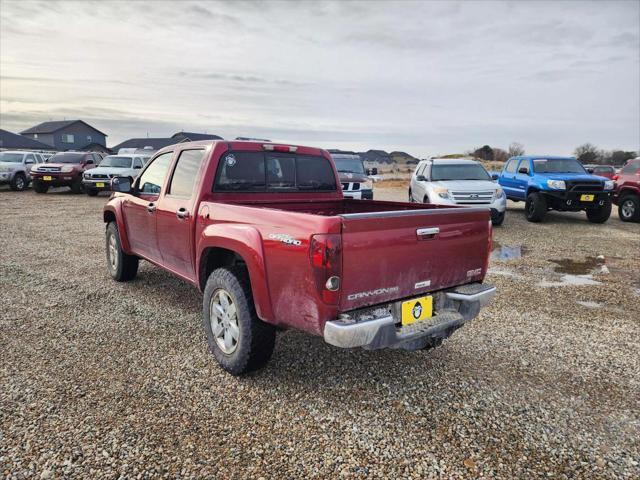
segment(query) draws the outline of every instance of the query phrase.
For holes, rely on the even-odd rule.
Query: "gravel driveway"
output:
[[[495,230],[496,256],[488,280],[500,288],[495,301],[480,317],[432,352],[340,350],[324,344],[321,339],[295,332],[280,333],[273,359],[266,369],[246,378],[234,378],[222,372],[207,349],[201,322],[201,296],[194,288],[143,262],[137,280],[124,285],[111,281],[106,272],[101,208],[107,197],[75,196],[62,189],[45,195],[11,192],[3,188],[0,194],[0,472],[8,478],[143,478],[164,476],[174,478],[468,478],[638,478],[640,470],[640,224],[622,224],[615,215],[603,226],[588,223],[584,214],[550,213],[544,224],[527,224],[520,204],[510,204],[504,226]],[[376,189],[376,198],[404,200],[406,192],[400,189]]]

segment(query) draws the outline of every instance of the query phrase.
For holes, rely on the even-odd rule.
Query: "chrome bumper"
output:
[[[330,321],[326,322],[323,334],[325,342],[338,347],[345,348],[363,347],[372,349],[381,348],[402,348],[413,350],[424,347],[431,338],[446,338],[458,328],[474,318],[478,313],[480,308],[488,304],[495,295],[496,288],[488,285],[473,284],[463,286],[444,292],[443,307],[432,317],[435,323],[427,323],[415,324],[404,327],[396,327],[398,320],[388,313],[369,320],[358,321],[348,318]]]

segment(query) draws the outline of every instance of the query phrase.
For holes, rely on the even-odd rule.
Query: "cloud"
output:
[[[60,1],[54,2],[4,2],[0,14],[0,125],[15,132],[50,118],[82,118],[107,131],[113,144],[130,137],[167,135],[181,129],[217,133],[227,136],[243,135],[358,149],[406,150],[416,155],[462,151],[483,143],[504,147],[517,138],[531,151],[569,153],[586,139],[604,148],[637,149],[640,145],[640,4],[633,2],[542,2],[453,2],[367,2],[194,2]]]

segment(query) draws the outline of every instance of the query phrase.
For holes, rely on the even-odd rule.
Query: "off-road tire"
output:
[[[203,324],[210,350],[224,370],[232,374],[238,376],[258,369],[266,365],[272,355],[275,345],[276,331],[275,327],[260,320],[256,312],[247,271],[244,265],[226,268],[218,268],[210,274],[205,287],[203,301]],[[210,306],[212,298],[218,289],[225,291],[231,298],[236,307],[239,336],[235,350],[229,354],[224,353],[217,343],[212,328]]]
[[[135,278],[137,274],[139,263],[139,258],[133,255],[126,254],[122,249],[118,229],[115,222],[110,222],[107,226],[105,235],[106,245],[107,268],[112,278],[119,282],[129,281]],[[111,262],[114,255],[115,257],[115,262]],[[111,244],[113,238],[114,244]]]
[[[423,203],[426,204],[430,203],[429,202],[429,198],[426,194],[423,199]]]
[[[612,203],[610,199],[607,199],[603,205],[595,208],[587,208],[586,213],[589,222],[598,224],[606,222],[609,218],[611,214],[612,207]]]
[[[41,181],[35,180],[33,182],[33,188],[36,193],[41,194],[47,193],[49,186],[45,184],[44,185]]]
[[[546,200],[544,196],[538,192],[532,192],[527,196],[525,204],[525,211],[526,219],[530,222],[536,223],[541,222],[544,218],[547,212],[547,204]]]
[[[87,188],[86,191],[87,195],[93,197],[97,196],[99,192],[97,189]]]
[[[81,180],[75,180],[70,186],[71,192],[75,194],[79,194],[83,192],[83,185]]]
[[[632,193],[624,194],[619,200],[618,205],[618,214],[621,221],[628,222],[640,222],[640,197]],[[623,206],[627,207],[623,211]],[[625,205],[628,203],[630,205]]]
[[[22,191],[26,189],[28,185],[28,182],[25,175],[22,173],[16,173],[10,182],[10,186],[11,190],[16,191]]]
[[[495,226],[501,226],[503,223],[506,215],[506,211],[504,212],[499,212],[495,219],[492,219],[492,225]]]

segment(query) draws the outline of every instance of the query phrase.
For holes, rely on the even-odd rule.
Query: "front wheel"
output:
[[[35,192],[39,194],[42,194],[47,192],[49,188],[49,186],[37,180],[33,180],[33,187]]]
[[[500,212],[493,218],[492,219],[492,225],[495,226],[501,226],[503,223],[505,218],[506,212]]]
[[[541,222],[544,218],[546,214],[547,210],[547,203],[545,197],[541,194],[537,192],[533,192],[528,195],[526,199],[525,208],[526,219],[530,222],[536,223]]]
[[[139,263],[139,258],[135,256],[126,254],[122,249],[118,229],[115,222],[110,222],[107,227],[106,232],[106,248],[107,264],[108,270],[113,279],[119,282],[123,282],[131,280],[136,277]]]
[[[633,194],[627,194],[620,199],[618,209],[618,214],[621,221],[628,222],[636,222],[640,221],[640,197]]]
[[[22,191],[26,189],[28,184],[25,175],[21,173],[16,173],[10,183],[10,186],[11,190],[16,191]]]
[[[263,367],[270,359],[274,349],[276,332],[275,327],[260,320],[256,313],[247,272],[244,267],[233,267],[229,268],[218,268],[211,273],[206,284],[203,301],[203,322],[209,347],[218,362],[225,370],[234,375],[241,375]]]
[[[593,208],[587,208],[586,212],[588,220],[592,223],[602,223],[606,222],[609,218],[611,213],[612,208],[612,204],[610,199],[606,199],[603,205]]]
[[[75,180],[70,186],[71,192],[75,194],[79,194],[82,193],[83,189],[83,185],[81,181],[82,180]]]

